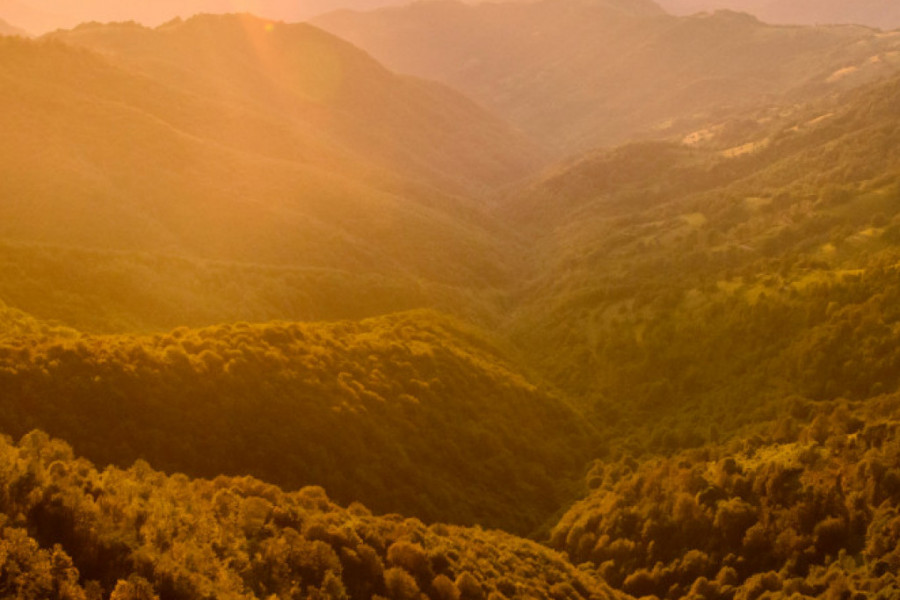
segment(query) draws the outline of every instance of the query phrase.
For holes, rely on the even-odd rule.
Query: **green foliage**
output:
[[[898,390],[900,372],[897,267],[899,256],[888,229],[900,217],[897,190],[900,138],[893,124],[899,81],[895,79],[794,110],[774,123],[757,124],[746,136],[756,148],[743,156],[721,155],[733,140],[717,145],[715,139],[691,150],[666,143],[644,143],[589,156],[533,185],[523,200],[512,200],[500,210],[541,241],[534,243],[535,279],[521,290],[508,329],[513,340],[528,353],[531,364],[593,411],[611,447],[627,452],[669,452],[729,436],[754,423],[774,418],[786,397],[862,399]]]
[[[17,445],[0,439],[0,514],[17,525],[0,528],[0,589],[4,596],[27,599],[82,600],[107,596],[111,600],[155,600],[159,598],[247,600],[254,598],[365,600],[376,597],[441,600],[472,597],[471,588],[491,594],[502,588],[511,600],[549,596],[561,582],[581,591],[581,597],[602,600],[624,599],[597,578],[573,567],[559,554],[540,545],[501,532],[446,526],[428,528],[417,520],[396,516],[374,517],[360,506],[344,509],[331,502],[320,488],[309,487],[291,493],[249,477],[192,480],[181,474],[167,476],[138,461],[128,471],[110,467],[100,473],[85,459],[75,458],[70,447],[39,432],[31,432]],[[414,569],[421,571],[423,558],[436,576],[423,584],[403,566],[381,567],[395,559],[405,562],[414,555]]]
[[[432,313],[411,313],[359,322],[302,325],[285,323],[224,325],[200,330],[181,329],[152,337],[27,334],[10,337],[0,344],[0,387],[5,391],[2,409],[5,431],[19,435],[37,426],[66,439],[94,461],[123,465],[142,457],[163,468],[207,476],[251,473],[290,488],[319,483],[344,502],[361,500],[378,511],[402,512],[431,520],[487,524],[525,533],[535,528],[561,507],[570,493],[565,481],[574,479],[589,450],[588,432],[568,404],[540,390],[516,372],[477,331]],[[397,549],[396,563],[415,573],[422,587],[435,576],[425,567],[413,567],[415,554]]]
[[[766,591],[773,598],[832,595],[839,585],[850,592],[890,594],[900,583],[895,578],[897,506],[900,501],[897,472],[900,465],[900,395],[861,405],[820,403],[807,423],[790,439],[760,438],[736,450],[726,446],[710,446],[663,459],[605,464],[605,476],[586,499],[573,505],[552,532],[551,546],[565,550],[575,563],[589,562],[608,582],[635,596],[729,598],[756,598]],[[813,430],[825,421],[830,432],[816,441]],[[849,423],[850,414],[860,417],[856,425]]]
[[[582,600],[623,597],[705,600],[889,597],[900,587],[900,129],[895,125],[900,79],[778,110],[760,109],[705,129],[685,141],[650,141],[589,153],[521,188],[504,191],[489,213],[480,193],[523,173],[533,157],[520,138],[461,98],[438,87],[391,74],[355,49],[306,25],[271,24],[251,17],[202,17],[150,30],[132,24],[88,25],[37,42],[0,38],[0,423],[16,437],[37,428],[67,440],[90,460],[115,465],[99,472],[70,448],[35,430],[16,445],[0,442],[0,597],[147,600],[195,599]],[[822,50],[841,48],[840,62],[867,60],[860,82],[888,69],[896,39],[855,28],[772,28],[731,12],[681,20],[659,15],[651,4],[588,3],[559,12],[565,19],[611,15],[621,42],[648,26],[632,59],[648,51],[664,58],[654,69],[628,71],[682,97],[618,113],[581,96],[570,100],[623,119],[620,132],[572,120],[580,138],[554,123],[562,144],[578,146],[593,135],[614,136],[677,115],[709,125],[707,112],[724,99],[793,90],[803,99],[850,84],[830,82],[837,59]],[[550,534],[550,545],[568,556],[496,531],[457,527],[474,524],[541,536],[574,496],[578,475],[586,472],[584,498],[565,512]],[[546,11],[547,4],[468,8],[451,4],[420,5],[396,13]],[[778,55],[780,72],[760,75],[767,84],[718,89],[736,74]],[[488,324],[490,334],[430,311],[396,313],[425,305]],[[606,43],[589,25],[569,41]],[[299,320],[375,317],[360,321],[298,324]],[[578,79],[578,89],[596,93],[591,81]]]

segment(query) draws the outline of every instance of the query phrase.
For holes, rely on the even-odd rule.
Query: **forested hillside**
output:
[[[612,585],[638,597],[723,599],[730,598],[894,598],[900,593],[898,543],[900,472],[897,417],[900,399],[896,394],[868,402],[787,402],[777,428],[748,439],[681,453],[666,459],[596,464],[589,478],[593,491],[564,516],[552,533],[551,546],[565,550],[576,563],[588,563]]]
[[[545,236],[534,252],[542,263],[540,274],[523,288],[521,310],[513,320],[514,336],[553,380],[611,419],[610,435],[640,427],[639,445],[657,450],[695,444],[779,413],[783,398],[794,395],[825,401],[841,397],[859,399],[897,390],[900,367],[896,347],[897,247],[899,157],[895,151],[897,133],[894,104],[900,81],[894,80],[798,111],[776,129],[766,124],[747,134],[736,152],[727,126],[722,128],[723,142],[713,137],[693,147],[664,143],[643,143],[589,156],[535,184],[524,201],[514,197],[503,210],[531,235]]]
[[[861,27],[778,27],[767,25],[746,14],[724,11],[709,15],[677,17],[666,14],[653,1],[607,1],[547,0],[539,2],[466,4],[452,1],[426,2],[366,12],[340,11],[314,19],[314,23],[364,48],[392,69],[442,81],[466,92],[563,156],[599,146],[610,146],[638,138],[672,137],[760,106],[798,102],[882,76],[896,68],[899,38]]]
[[[361,116],[346,118],[347,108],[330,113],[324,101],[296,99],[291,105],[294,116],[279,115],[247,98],[230,98],[227,89],[204,94],[116,67],[94,53],[46,40],[28,41],[2,37],[3,126],[6,131],[0,185],[7,201],[2,208],[2,236],[23,241],[183,254],[253,262],[335,267],[368,272],[409,269],[445,280],[456,278],[441,261],[480,246],[479,254],[490,255],[493,244],[468,202],[377,169],[370,160],[346,153],[347,139],[308,128],[321,122],[349,131]],[[378,88],[387,87],[382,96],[390,103],[407,101],[413,105],[382,110],[413,111],[424,104],[423,128],[408,117],[384,134],[408,145],[403,129],[437,152],[449,152],[447,145],[464,137],[459,126],[447,124],[443,141],[434,111],[446,112],[479,129],[478,109],[448,92],[449,103],[441,101],[433,86],[397,78],[338,40],[299,24],[298,39],[323,48],[312,64],[337,64],[334,68],[363,69],[352,80],[372,79],[368,110],[378,110]],[[267,35],[262,21],[224,17],[213,24],[238,38],[245,24],[254,35]],[[466,143],[481,145],[480,132],[453,153],[487,172],[505,159],[467,152]],[[520,169],[529,163],[516,157],[514,141],[502,135],[497,142],[513,152],[506,164]],[[475,174],[458,164],[447,165],[448,171],[464,177]],[[138,37],[167,34],[120,26]],[[230,85],[253,92],[260,86],[237,80]],[[428,153],[407,149],[425,162]],[[45,173],[47,163],[54,165],[52,177]],[[439,255],[431,249],[437,242],[444,252]],[[302,50],[292,60],[309,59]],[[95,131],[109,131],[111,135],[96,137]],[[323,94],[331,83],[320,81]],[[244,63],[223,58],[222,64]],[[494,124],[486,115],[480,123]]]
[[[334,14],[321,22],[350,24],[415,69],[455,82],[476,101],[444,86],[391,72],[362,50],[310,25],[277,23],[247,15],[200,16],[150,29],[133,23],[88,24],[35,39],[0,37],[0,597],[83,600],[303,599],[444,600],[665,600],[892,599],[899,593],[900,428],[900,37],[861,27],[774,27],[737,13],[673,18],[649,0],[557,0],[518,5],[427,3],[362,15]],[[546,156],[580,150],[547,167]]]
[[[535,150],[509,128],[456,93],[436,85],[394,75],[348,44],[306,25],[276,25],[250,17],[203,17],[152,31],[135,25],[92,25],[36,41],[0,37],[0,121],[5,137],[0,149],[0,225],[3,300],[30,313],[92,331],[157,330],[235,320],[358,318],[423,306],[446,307],[475,289],[485,303],[518,266],[499,225],[485,218],[474,195],[523,175],[535,159]]]
[[[360,501],[380,512],[400,512],[434,521],[487,525],[526,534],[543,523],[568,499],[590,450],[590,429],[576,410],[521,377],[481,334],[444,318],[424,313],[401,314],[373,320],[316,325],[235,323],[202,330],[181,329],[155,337],[93,336],[42,329],[25,316],[8,310],[4,319],[15,326],[0,343],[0,386],[4,391],[2,418],[5,432],[18,436],[36,427],[70,441],[79,452],[102,464],[129,465],[140,457],[161,468],[202,476],[251,473],[289,489],[317,483],[342,502]]]
[[[416,600],[420,598],[474,600],[492,597],[612,600],[623,597],[591,574],[577,569],[553,550],[506,534],[444,525],[427,526],[420,521],[396,516],[376,517],[359,503],[344,509],[333,504],[321,487],[308,487],[292,493],[249,477],[192,480],[180,474],[166,476],[140,461],[126,471],[110,467],[100,471],[83,458],[75,458],[69,445],[38,432],[27,434],[18,445],[0,440],[0,511],[5,516],[0,533],[3,594],[23,600],[88,600],[107,597],[113,600],[303,598]]]

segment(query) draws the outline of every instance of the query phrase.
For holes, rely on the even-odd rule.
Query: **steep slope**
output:
[[[730,12],[684,17],[668,16],[652,3],[591,2],[548,0],[541,2],[470,5],[454,2],[426,2],[365,13],[342,11],[317,18],[312,22],[362,47],[393,69],[440,80],[465,92],[562,153],[620,143],[638,136],[663,136],[684,133],[704,122],[762,104],[813,96],[897,69],[897,40],[860,27],[789,28],[768,26],[748,16]]]
[[[442,525],[427,527],[416,519],[374,516],[359,503],[343,509],[330,501],[321,488],[309,487],[291,493],[249,477],[192,480],[180,474],[166,476],[140,461],[126,471],[110,467],[100,472],[84,459],[74,457],[71,447],[40,432],[31,432],[17,445],[0,439],[0,512],[5,523],[0,531],[4,584],[20,600],[159,599],[199,600],[204,597],[237,600],[272,598],[346,600],[482,599],[489,597],[612,600],[629,598],[610,589],[602,580],[571,565],[560,553],[504,533]]]
[[[574,482],[590,452],[589,432],[578,412],[518,374],[481,334],[447,319],[414,312],[355,323],[250,325],[241,323],[200,330],[181,329],[151,337],[62,335],[28,331],[2,339],[0,381],[4,394],[2,417],[5,432],[18,436],[37,426],[70,441],[78,451],[101,463],[128,464],[141,456],[162,468],[203,476],[253,474],[290,488],[319,484],[343,502],[362,501],[379,512],[394,511],[435,521],[485,525],[528,534],[568,501]]]
[[[893,2],[882,0],[857,0],[850,2],[839,0],[728,0],[659,0],[659,4],[672,14],[688,14],[725,8],[750,13],[769,23],[796,24],[858,24],[888,30],[900,27],[900,6]]]

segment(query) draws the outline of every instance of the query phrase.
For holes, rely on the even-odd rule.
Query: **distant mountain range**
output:
[[[321,13],[341,8],[368,10],[395,3],[390,0],[311,0],[300,2],[293,0],[158,0],[151,2],[136,0],[80,0],[76,2],[57,2],[53,0],[0,0],[0,17],[38,34],[62,28],[70,28],[84,22],[96,21],[100,22],[133,21],[153,27],[177,17],[186,18],[198,14],[251,13],[262,17],[292,22],[299,21]]]
[[[51,0],[0,0],[0,17],[29,31],[38,34],[61,28],[70,28],[82,22],[134,21],[155,26],[177,17],[186,18],[199,13],[213,14],[243,12],[290,22],[302,20],[338,9],[367,10],[406,4],[403,0],[309,0],[301,2],[290,0],[160,0],[153,2],[142,2],[135,0],[83,0],[77,3],[62,3]],[[766,22],[793,24],[858,24],[887,29],[900,28],[900,5],[889,0],[659,0],[659,5],[671,14],[686,15],[698,12],[726,9],[750,13]],[[643,1],[637,2],[615,2],[620,5],[627,4],[643,7],[651,3]]]
[[[700,124],[762,104],[788,103],[847,87],[895,70],[900,38],[881,35],[864,27],[844,26],[810,28],[769,26],[746,14],[726,11],[688,17],[667,16],[654,2],[544,0],[540,2],[469,5],[448,0],[363,12],[341,11],[317,18],[312,22],[365,49],[394,70],[440,80],[470,95],[542,142],[563,154],[640,137],[670,136],[692,130]]]
[[[769,23],[800,24],[857,24],[886,29],[894,29],[900,27],[900,3],[891,0],[690,0],[659,0],[660,5],[673,14],[688,14],[725,8],[750,13]]]

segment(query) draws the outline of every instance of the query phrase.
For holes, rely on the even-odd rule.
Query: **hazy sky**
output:
[[[264,17],[288,21],[299,21],[338,8],[371,9],[390,4],[404,4],[413,0],[0,0],[0,18],[33,34],[38,34],[58,28],[70,28],[84,21],[111,21],[134,20],[147,25],[157,25],[178,16],[186,17],[199,12],[250,12]],[[790,23],[861,23],[888,29],[900,27],[900,0],[656,0],[667,10],[675,14],[685,14],[717,8],[728,8],[750,12],[769,22]]]
[[[0,0],[0,17],[12,24],[25,29],[34,34],[39,34],[57,28],[69,28],[86,21],[112,21],[133,20],[149,25],[157,25],[178,16],[185,17],[198,13],[249,12],[264,17],[288,21],[299,21],[335,8],[348,7],[363,9],[374,8],[392,3],[392,0]]]

